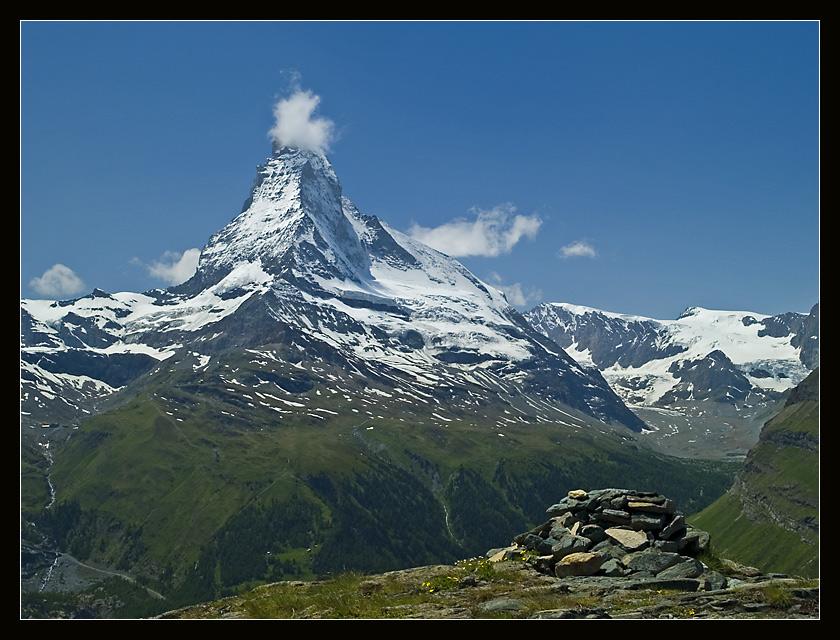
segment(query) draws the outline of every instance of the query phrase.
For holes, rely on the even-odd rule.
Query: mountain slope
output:
[[[524,314],[530,324],[564,348],[577,361],[597,367],[623,400],[654,429],[649,438],[667,451],[688,455],[742,455],[755,443],[762,423],[778,410],[786,392],[813,370],[819,358],[819,305],[815,305],[810,314],[789,313],[778,316],[690,308],[673,322],[611,313],[574,305],[557,303],[541,305]]]
[[[819,368],[792,391],[782,411],[764,425],[758,442],[748,455],[743,468],[729,492],[691,520],[711,533],[714,547],[719,553],[764,570],[789,573],[811,577],[819,575]]]

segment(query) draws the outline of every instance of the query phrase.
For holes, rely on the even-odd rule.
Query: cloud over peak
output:
[[[334,123],[330,120],[319,116],[314,116],[320,102],[320,97],[307,90],[296,89],[289,97],[279,100],[274,106],[274,114],[275,122],[268,134],[278,146],[299,148],[324,153],[328,152],[336,136]]]

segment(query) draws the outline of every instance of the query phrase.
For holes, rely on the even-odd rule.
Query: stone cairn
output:
[[[560,578],[583,576],[604,576],[615,578],[656,581],[664,586],[688,589],[717,589],[726,587],[726,578],[707,568],[696,557],[709,546],[709,535],[688,525],[671,500],[658,493],[618,489],[604,489],[592,491],[573,490],[559,502],[546,509],[550,519],[540,526],[516,536],[509,547],[489,551],[487,555],[493,561],[517,558],[530,551],[536,570]]]

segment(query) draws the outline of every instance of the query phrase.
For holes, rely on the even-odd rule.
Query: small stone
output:
[[[643,571],[658,574],[666,569],[680,563],[684,557],[676,553],[663,552],[653,548],[649,548],[641,551],[629,554],[622,559],[623,564],[629,569],[636,571]]]
[[[684,560],[657,573],[657,578],[667,579],[680,578],[695,578],[703,574],[704,570],[703,564],[693,558],[685,558]]]
[[[486,556],[490,562],[501,562],[501,561],[514,559],[519,557],[521,553],[521,549],[517,545],[513,545],[505,548],[490,550]]]
[[[726,577],[719,573],[707,568],[701,577],[701,585],[704,590],[709,591],[724,589],[728,587],[728,581]]]
[[[646,501],[628,501],[626,508],[631,511],[636,510],[650,513],[667,514],[674,513],[674,506],[672,501],[666,499],[666,500],[661,503],[650,502]]]
[[[550,538],[560,539],[564,536],[572,534],[572,531],[567,527],[559,523],[554,523],[551,527],[548,533]]]
[[[664,526],[663,516],[655,516],[642,513],[634,513],[631,517],[631,526],[635,529],[645,531],[660,531]]]
[[[609,528],[605,530],[606,535],[615,541],[624,548],[633,551],[639,550],[647,547],[649,543],[646,534],[642,532],[625,529],[615,528]]]
[[[659,537],[664,540],[670,539],[685,529],[685,519],[683,515],[677,513],[670,523],[665,526],[659,534]]]
[[[610,558],[604,562],[601,567],[601,572],[605,575],[611,577],[621,577],[627,574],[627,570],[619,560],[615,558]]]
[[[627,555],[628,551],[618,544],[614,544],[612,539],[608,538],[608,539],[593,546],[589,551],[598,552],[606,559],[612,558],[620,560],[623,557]]]
[[[603,562],[603,558],[599,553],[585,552],[573,553],[562,558],[555,566],[555,575],[559,578],[574,576],[587,576],[594,575],[601,567]]]
[[[710,540],[707,532],[688,527],[683,536],[680,537],[678,541],[680,554],[688,555],[696,555],[708,549]]]
[[[631,515],[627,512],[622,510],[608,509],[603,509],[597,516],[598,519],[604,522],[616,524],[630,524],[631,520]]]
[[[537,549],[541,546],[543,542],[543,538],[537,535],[529,533],[522,538],[517,537],[516,542],[529,550],[533,550]]]
[[[525,608],[521,601],[512,598],[502,597],[484,603],[480,606],[485,610],[490,611],[517,611]]]
[[[603,528],[597,525],[592,524],[588,524],[580,527],[577,534],[588,539],[594,543],[599,543],[606,540],[607,536]]]
[[[586,551],[592,544],[590,540],[582,536],[568,535],[557,541],[550,547],[550,552],[554,559],[556,561],[570,554]]]
[[[563,514],[552,518],[551,518],[550,522],[552,528],[556,526],[561,526],[566,528],[570,528],[575,525],[578,521],[571,512],[567,512]]]
[[[654,547],[662,551],[677,553],[679,552],[679,548],[678,543],[674,541],[664,540],[655,540],[650,544]]]

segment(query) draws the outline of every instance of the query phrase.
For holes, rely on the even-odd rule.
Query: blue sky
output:
[[[21,22],[20,29],[20,209],[21,297],[70,299],[99,288],[109,291],[143,291],[172,284],[206,241],[240,212],[260,163],[269,155],[275,105],[305,94],[328,139],[328,155],[348,197],[365,213],[378,216],[399,230],[439,242],[482,279],[503,289],[520,310],[554,300],[661,319],[675,319],[688,305],[771,314],[809,310],[819,297],[819,22],[343,22]]]

